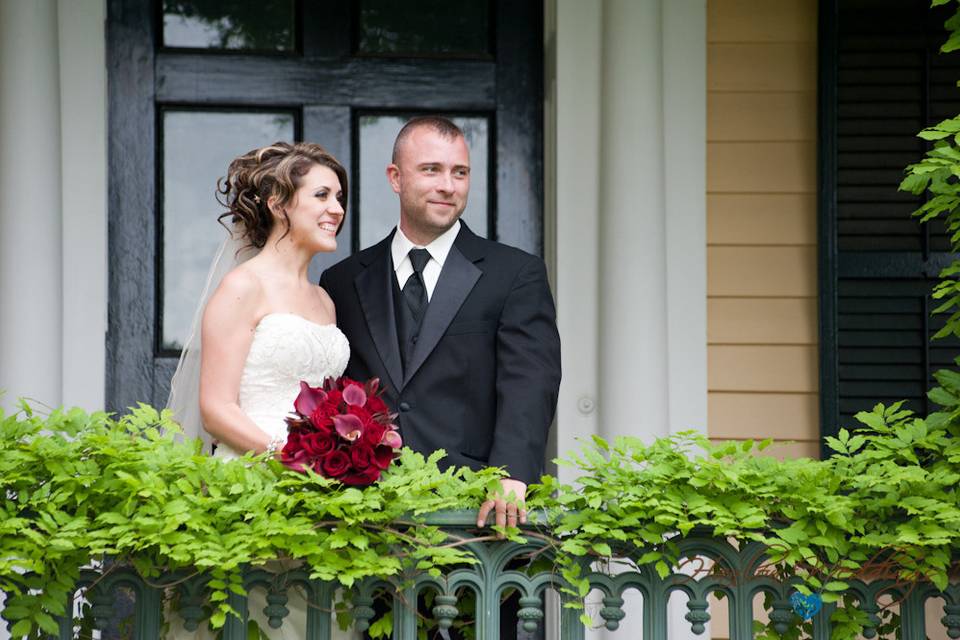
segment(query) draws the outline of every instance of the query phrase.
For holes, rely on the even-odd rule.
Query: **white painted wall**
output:
[[[34,399],[39,406],[77,405],[93,410],[104,406],[107,254],[106,213],[106,121],[105,0],[0,0],[0,247],[0,388],[7,391],[0,404],[9,410],[21,395]]]
[[[62,380],[62,340],[60,332],[62,317],[62,270],[60,208],[60,90],[58,74],[57,0],[38,0],[31,2],[0,0],[0,179],[0,370],[0,387],[8,393],[0,400],[6,408],[14,404],[17,396],[26,395],[53,406],[60,403]]]
[[[548,88],[548,121],[557,128],[546,136],[556,150],[549,176],[556,176],[548,203],[555,203],[555,280],[564,367],[557,421],[557,444],[561,454],[594,434],[609,438],[629,434],[647,440],[690,429],[706,432],[707,410],[706,369],[706,240],[705,236],[706,0],[554,0],[546,14],[555,16],[555,34],[546,37],[556,57],[555,76]],[[670,614],[671,638],[691,637],[684,603],[672,602]],[[620,635],[640,635],[639,598],[630,598]],[[560,468],[561,479],[570,480],[573,474]]]

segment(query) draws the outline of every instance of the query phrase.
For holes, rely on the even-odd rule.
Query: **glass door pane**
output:
[[[266,51],[292,51],[296,48],[295,35],[295,9],[293,0],[234,0],[230,2],[215,0],[163,0],[162,46],[172,48]]]
[[[168,110],[162,112],[162,220],[163,238],[161,254],[162,266],[160,346],[160,352],[178,352],[189,332],[192,315],[200,295],[212,257],[226,236],[226,232],[216,218],[225,211],[215,198],[217,181],[226,174],[230,161],[249,150],[281,140],[291,142],[295,139],[295,118],[292,112],[238,112]]]
[[[356,49],[358,54],[382,56],[437,57],[490,57],[492,48],[491,25],[491,9],[489,0],[460,0],[456,2],[445,0],[407,0],[401,3],[394,0],[359,0],[358,37]]]

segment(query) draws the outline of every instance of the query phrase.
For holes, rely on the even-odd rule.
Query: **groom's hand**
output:
[[[491,511],[495,511],[495,525],[502,527],[506,526],[515,527],[519,524],[525,524],[527,520],[525,505],[526,483],[513,479],[505,478],[500,481],[501,485],[500,490],[481,505],[478,515],[477,526],[483,528]]]

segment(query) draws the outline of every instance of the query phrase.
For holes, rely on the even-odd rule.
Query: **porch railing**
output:
[[[624,593],[635,589],[642,597],[642,620],[638,624],[644,640],[667,639],[668,600],[675,591],[686,595],[686,622],[695,634],[703,634],[713,612],[707,598],[710,593],[724,594],[720,605],[727,607],[730,640],[753,639],[754,602],[759,594],[768,594],[772,603],[766,614],[777,631],[784,631],[797,618],[789,599],[795,590],[796,579],[781,581],[763,573],[764,549],[754,542],[745,544],[693,534],[678,543],[683,556],[712,569],[694,572],[679,570],[661,578],[651,565],[616,573],[585,566],[598,607],[587,609],[598,623],[611,631],[631,622],[624,610]],[[419,613],[415,604],[421,592],[434,591],[431,612],[438,628],[447,628],[457,619],[472,618],[478,640],[496,640],[500,634],[500,601],[505,589],[519,592],[518,619],[528,632],[545,627],[547,639],[581,640],[585,633],[579,609],[560,607],[558,616],[545,616],[544,593],[559,590],[562,578],[547,567],[540,571],[517,570],[516,559],[535,554],[550,556],[541,538],[530,535],[523,544],[484,537],[465,543],[478,563],[457,567],[438,577],[415,575],[398,592],[393,586],[393,638],[400,640],[416,640]],[[108,571],[84,570],[77,591],[89,605],[86,612],[88,626],[101,629],[114,624],[118,608],[130,608],[129,599],[116,594],[133,592],[132,624],[122,635],[151,640],[163,636],[164,600],[175,593],[182,625],[189,631],[205,626],[206,577],[200,574],[183,580],[174,575],[146,582],[130,568],[112,566]],[[921,639],[926,637],[925,603],[931,598],[943,598],[943,617],[931,622],[952,638],[960,637],[960,584],[951,584],[943,593],[930,584],[900,584],[886,579],[870,582],[852,581],[848,588],[870,620],[862,635],[875,638],[883,599],[898,602],[902,638]],[[334,583],[309,579],[304,567],[280,572],[254,568],[244,574],[244,588],[266,591],[264,614],[272,628],[288,624],[288,589],[295,588],[307,596],[306,637],[315,640],[329,640],[333,632],[332,611],[338,586]],[[352,588],[349,611],[358,630],[365,630],[375,615],[373,594],[387,585],[369,580]],[[224,640],[247,639],[248,598],[230,593],[228,602],[241,617],[227,616],[222,636]],[[465,538],[475,535],[475,512],[435,513],[428,521]],[[835,605],[825,604],[812,619],[814,640],[831,639],[830,616]],[[60,620],[60,639],[76,638],[78,619],[66,616]],[[465,611],[464,592],[472,592],[475,611]],[[569,602],[569,596],[556,596],[556,601]]]

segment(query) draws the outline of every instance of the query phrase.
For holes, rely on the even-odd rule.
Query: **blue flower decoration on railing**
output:
[[[790,601],[796,614],[801,618],[805,620],[811,619],[819,613],[823,604],[821,596],[816,593],[806,595],[799,592],[794,592],[790,597]]]

